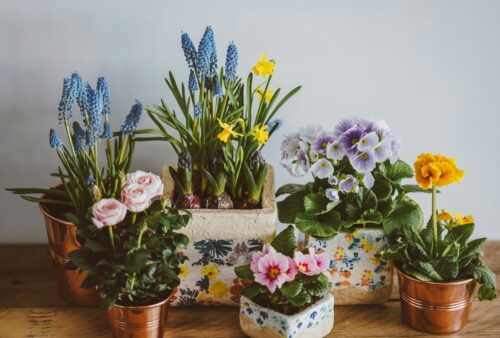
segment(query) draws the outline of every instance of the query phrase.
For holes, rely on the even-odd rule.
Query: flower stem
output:
[[[114,237],[113,230],[112,226],[108,226],[108,230],[111,244],[113,252],[114,250],[115,252],[115,248]]]
[[[137,243],[137,249],[140,249],[142,241],[142,237],[144,232],[147,228],[146,223],[142,224],[140,230]],[[133,290],[134,286],[135,286],[136,274],[134,271],[132,278],[130,286],[130,290]],[[132,223],[135,223],[135,218],[136,214],[134,212],[132,218],[133,216],[134,222]],[[130,293],[129,295],[129,299],[132,301],[134,301]]]
[[[432,215],[433,235],[433,244],[431,247],[431,256],[436,253],[437,249],[438,239],[437,218],[436,211],[436,187],[434,184],[432,187]]]

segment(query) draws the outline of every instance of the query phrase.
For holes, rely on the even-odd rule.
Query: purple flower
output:
[[[321,132],[316,138],[312,144],[311,146],[311,150],[315,152],[324,155],[328,154],[327,153],[327,146],[334,141],[334,137],[329,134],[324,132]]]
[[[339,195],[338,190],[331,188],[329,188],[325,190],[325,194],[327,198],[331,201],[338,201],[339,199]]]
[[[300,134],[299,138],[303,141],[308,142],[306,143],[312,144],[319,134],[323,131],[321,126],[317,125],[309,125],[311,126],[304,127],[299,130],[299,134]]]
[[[334,136],[339,137],[344,133],[351,128],[356,125],[356,121],[351,119],[345,119],[341,121],[335,126],[334,132]]]
[[[400,147],[400,141],[395,138],[394,137],[391,141],[391,146],[390,155],[389,159],[391,164],[395,163],[399,157]]]
[[[357,149],[361,152],[372,150],[375,146],[377,146],[379,142],[379,138],[376,133],[372,131],[367,134],[366,134],[359,140],[358,144]]]
[[[337,185],[339,181],[337,177],[336,176],[332,176],[328,179],[328,183],[333,186]]]
[[[319,178],[320,179],[324,179],[329,177],[333,174],[334,170],[332,163],[329,160],[325,159],[320,159],[314,163],[311,167],[311,171],[315,177]]]
[[[352,166],[357,172],[362,173],[369,173],[375,168],[376,164],[372,151],[367,151],[350,157],[350,162]]]
[[[383,137],[381,141],[378,145],[373,148],[373,153],[375,161],[378,163],[384,162],[388,157],[390,153],[390,144],[391,140],[386,137]]]
[[[366,188],[371,189],[373,186],[375,182],[374,176],[370,173],[369,173],[365,175],[362,180],[363,184]]]
[[[363,136],[364,132],[363,133],[363,129],[356,125],[351,128],[341,135],[339,140],[341,145],[345,150],[348,155],[355,155],[357,152],[357,147],[358,143]]]
[[[297,133],[291,133],[293,134],[285,135],[280,147],[280,149],[282,153],[282,159],[289,159],[295,157],[299,149],[299,134]]]
[[[299,150],[297,153],[297,165],[299,165],[303,172],[306,173],[309,171],[309,160],[306,153],[302,150]]]
[[[340,143],[338,139],[333,142],[328,144],[326,151],[326,157],[332,159],[336,160],[340,160],[346,155],[346,151]]]
[[[351,175],[347,175],[345,178],[340,181],[339,186],[340,191],[345,192],[350,192],[357,186],[358,182],[356,178]]]

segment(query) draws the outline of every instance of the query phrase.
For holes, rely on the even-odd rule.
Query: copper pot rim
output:
[[[44,216],[52,220],[63,224],[69,226],[76,226],[74,223],[64,220],[58,218],[52,215],[44,208],[44,204],[41,202],[38,203],[38,204],[41,212]],[[62,186],[62,185],[60,182],[59,184],[55,184],[50,187],[50,189],[56,189]],[[47,195],[46,193],[42,195],[42,198],[46,196]]]
[[[156,307],[161,306],[165,303],[169,302],[173,294],[173,291],[170,295],[163,300],[156,303],[151,304],[147,305],[120,305],[116,303],[111,307],[114,307],[124,309],[144,309]]]
[[[459,285],[467,284],[473,281],[474,280],[473,278],[463,279],[455,281],[443,282],[433,282],[435,281],[430,282],[426,281],[422,281],[411,276],[404,272],[395,265],[395,268],[399,275],[400,274],[405,278],[412,280],[412,281],[420,284],[433,285],[447,286],[448,285],[452,286]]]

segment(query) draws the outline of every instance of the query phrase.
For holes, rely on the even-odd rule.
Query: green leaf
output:
[[[385,200],[389,198],[392,194],[393,188],[392,190],[392,186],[389,181],[385,179],[382,175],[375,175],[375,182],[373,187],[372,190],[375,194],[378,200]]]
[[[384,230],[386,235],[390,235],[396,230],[401,230],[404,228],[414,227],[418,229],[422,227],[423,223],[423,215],[422,211],[417,203],[411,199],[406,196],[404,196],[395,200],[394,208],[393,212],[384,220]]]
[[[260,285],[256,284],[251,284],[243,289],[242,292],[243,295],[251,299],[260,294],[262,290]]]
[[[476,256],[480,254],[480,250],[482,246],[486,240],[486,238],[480,238],[471,241],[467,243],[466,248],[461,252],[459,257],[460,261],[462,261],[470,258],[471,257]]]
[[[277,202],[278,212],[278,217],[280,222],[286,224],[291,224],[295,223],[296,215],[304,211],[304,201],[305,191],[300,191],[290,195],[282,201]]]
[[[369,189],[364,188],[360,186],[358,193],[350,193],[345,196],[343,204],[344,206],[344,210],[347,216],[352,219],[355,220],[359,219],[364,211],[368,209],[377,209],[377,198],[374,192]]]
[[[496,277],[494,273],[487,267],[483,264],[474,268],[473,274],[474,280],[481,284],[482,284],[478,292],[478,298],[481,300],[490,300],[496,298]]]
[[[360,219],[359,219],[357,223],[362,224],[366,224],[370,223],[374,224],[378,224],[382,223],[383,219],[383,218],[382,214],[378,211],[374,209],[368,209],[363,212]]]
[[[297,184],[288,184],[281,186],[276,192],[276,196],[278,196],[286,194],[292,194],[303,191],[307,188],[306,187],[305,185]]]
[[[391,214],[393,212],[394,208],[394,204],[392,200],[393,199],[388,199],[384,200],[379,200],[377,204],[377,210],[382,214],[384,218]]]
[[[397,160],[394,164],[390,164],[388,161],[384,162],[380,169],[386,178],[393,182],[398,183],[405,178],[412,178],[414,174],[413,170],[410,165],[401,160]]]
[[[302,291],[303,285],[302,283],[293,281],[295,282],[289,282],[284,284],[280,289],[281,293],[287,298],[292,298],[297,296]]]
[[[404,264],[403,267],[404,272],[415,277],[416,278],[422,281],[430,282],[434,280],[424,273],[422,273],[411,267],[407,264]]]
[[[94,268],[96,261],[92,253],[87,250],[83,249],[78,249],[73,251],[68,254],[70,261],[79,268],[86,272],[88,271],[92,271]]]
[[[473,233],[475,226],[472,222],[471,224],[458,225],[449,230],[445,237],[445,239],[455,241],[463,245],[465,245],[467,241]]]
[[[84,247],[85,247],[97,253],[104,252],[108,250],[108,247],[97,241],[93,239],[89,238],[87,238],[84,243]]]
[[[312,236],[325,237],[330,237],[336,234],[339,229],[341,225],[341,218],[339,212],[332,210],[326,214],[320,215],[310,215],[303,213],[299,213],[296,218],[296,225],[298,229],[304,233]]]
[[[442,276],[437,272],[435,268],[430,262],[414,261],[410,264],[420,272],[431,278],[433,280],[438,282],[442,282],[444,280]]]
[[[289,302],[294,305],[298,307],[302,307],[303,305],[311,303],[311,297],[308,293],[304,293],[304,292],[296,296],[288,299]]]
[[[324,210],[325,210],[327,202],[327,199],[325,198],[321,195],[314,193],[310,193],[304,196],[304,209],[305,213],[310,214],[316,214],[320,213]]]
[[[437,272],[442,276],[444,280],[452,280],[456,278],[459,272],[459,266],[457,261],[444,258],[440,258],[435,266]]]
[[[250,265],[243,265],[234,268],[235,274],[240,278],[244,279],[248,279],[252,280],[254,279],[254,275],[250,268]]]
[[[125,271],[139,273],[146,265],[147,262],[150,258],[150,254],[147,250],[141,249],[133,252],[125,257],[124,264]]]
[[[403,192],[406,193],[420,192],[427,193],[432,193],[432,189],[422,189],[419,185],[413,184],[410,184],[406,185],[401,185],[400,187]]]
[[[294,251],[297,247],[297,241],[295,235],[295,231],[293,226],[289,225],[286,229],[281,232],[275,237],[271,243],[272,247],[277,251],[287,256],[293,256]]]

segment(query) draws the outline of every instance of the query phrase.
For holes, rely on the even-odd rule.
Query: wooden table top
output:
[[[0,337],[111,337],[105,312],[97,308],[82,308],[69,305],[58,297],[55,290],[55,283],[49,251],[47,245],[2,245],[0,249]],[[400,307],[397,290],[394,290],[392,299],[383,305],[359,306],[335,306],[335,322],[331,337],[429,337],[430,335],[413,330],[405,326],[400,320]],[[226,338],[245,337],[239,328],[238,309],[229,307],[195,307],[191,308],[169,308],[167,328],[164,337],[193,337]],[[474,301],[468,325],[460,332],[452,337],[500,337],[500,298],[493,301]],[[500,285],[500,242],[488,242],[485,247],[485,257],[492,270],[497,273],[497,285]]]

